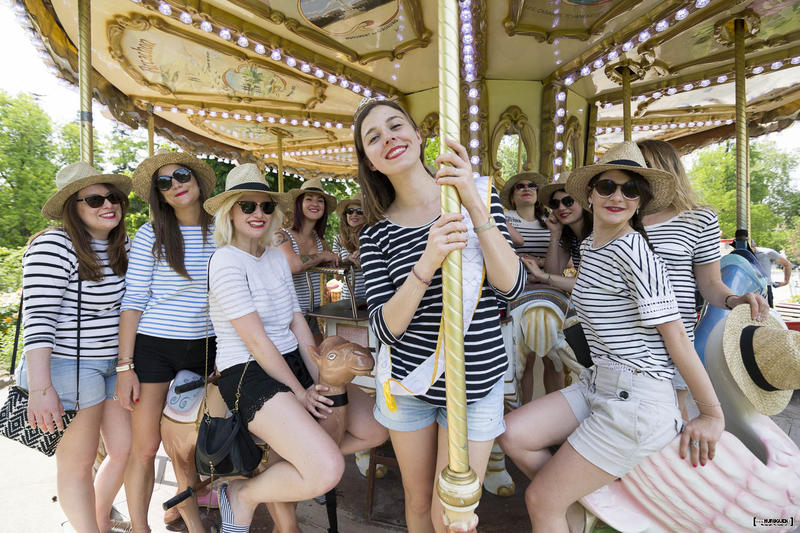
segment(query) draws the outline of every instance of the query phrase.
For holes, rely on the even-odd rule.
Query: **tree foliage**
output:
[[[497,160],[501,165],[501,176],[504,182],[522,171],[521,164],[525,163],[527,155],[526,147],[521,141],[521,137],[517,134],[512,135],[505,135],[501,140],[498,147],[497,156]],[[521,160],[521,163],[518,170],[518,164]]]

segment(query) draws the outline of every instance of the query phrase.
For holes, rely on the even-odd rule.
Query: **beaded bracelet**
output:
[[[421,282],[426,286],[430,286],[432,281],[431,279],[427,281],[421,278],[416,272],[414,268],[414,266],[412,266],[411,271],[414,276]]]
[[[711,404],[700,401],[696,399],[694,399],[695,403],[705,406],[712,407],[717,407],[721,406],[721,403]]]

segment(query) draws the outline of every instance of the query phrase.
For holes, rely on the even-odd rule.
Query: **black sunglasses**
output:
[[[235,202],[238,204],[243,214],[249,215],[254,213],[257,205],[261,207],[262,214],[268,215],[273,213],[277,205],[277,202],[265,202],[241,201]]]
[[[76,199],[78,202],[83,201],[91,208],[96,209],[102,207],[107,199],[111,204],[116,205],[121,203],[122,199],[116,192],[110,192],[106,195],[90,195],[83,198]]]
[[[562,203],[564,207],[571,207],[574,203],[574,199],[569,196],[565,196],[560,199],[551,198],[548,202],[548,207],[552,210],[558,209]]]
[[[514,185],[515,190],[520,190],[520,191],[525,189],[538,190],[538,186],[534,183],[525,183],[519,182]]]
[[[629,181],[622,184],[618,184],[610,179],[603,179],[605,180],[600,180],[594,185],[594,189],[600,197],[606,198],[612,196],[616,191],[620,187],[623,197],[630,200],[634,200],[640,198],[640,193],[638,187],[634,181]]]
[[[357,208],[347,208],[345,212],[347,215],[351,215],[356,214],[360,216],[362,216],[364,213],[363,209]]]
[[[175,170],[171,176],[167,175],[158,176],[156,179],[156,185],[157,189],[163,192],[169,190],[172,186],[172,181],[173,179],[182,184],[188,183],[192,176],[191,170],[184,168],[180,168]]]

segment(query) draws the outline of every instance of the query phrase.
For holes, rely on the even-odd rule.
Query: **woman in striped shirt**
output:
[[[362,193],[358,193],[351,198],[343,200],[338,203],[336,210],[340,218],[340,233],[334,240],[332,251],[340,256],[342,261],[348,261],[355,266],[355,287],[353,287],[356,299],[362,301],[366,299],[366,294],[360,260],[360,234],[366,225],[362,204]],[[345,287],[342,291],[342,299],[347,300],[351,299],[349,292]]]
[[[506,416],[508,431],[500,439],[501,447],[532,480],[526,492],[526,501],[534,532],[568,533],[566,510],[571,504],[628,472],[640,461],[670,443],[681,430],[682,422],[671,380],[676,366],[682,371],[697,402],[701,414],[685,426],[678,451],[695,466],[713,459],[715,446],[724,428],[723,413],[709,378],[686,333],[664,263],[650,248],[640,217],[661,211],[673,201],[675,177],[666,172],[648,168],[634,142],[625,142],[610,148],[597,164],[573,170],[566,192],[586,209],[594,211],[594,232],[582,245],[581,270],[572,293],[595,367],[582,373],[580,382],[530,403]],[[549,453],[549,446],[563,444],[554,457]]]
[[[515,175],[506,182],[499,192],[510,234],[517,253],[523,253],[537,258],[541,258],[543,267],[548,245],[550,231],[545,222],[547,214],[544,204],[538,201],[538,191],[546,185],[547,181],[545,177],[535,172],[528,172]]]
[[[406,522],[411,533],[442,531],[441,505],[433,490],[437,475],[447,463],[445,385],[438,343],[443,310],[441,264],[450,251],[467,248],[463,261],[465,294],[473,294],[474,313],[469,308],[464,316],[472,320],[464,327],[467,413],[470,463],[482,481],[494,440],[503,430],[503,376],[508,364],[500,329],[497,298],[516,298],[524,289],[524,269],[512,249],[499,197],[486,176],[475,180],[465,147],[446,140],[452,151],[437,158],[440,168],[434,180],[425,167],[420,132],[407,112],[393,101],[368,100],[355,114],[355,141],[367,226],[361,236],[361,261],[365,279],[370,322],[382,346],[376,363],[378,376],[375,418],[388,428],[400,466],[405,493]],[[456,186],[464,208],[461,213],[440,214],[440,185]]]
[[[750,305],[753,320],[764,321],[769,311],[769,305],[766,299],[754,293],[749,293],[739,296],[723,283],[721,278],[720,263],[720,231],[717,214],[710,207],[703,205],[699,196],[692,188],[676,150],[671,144],[658,140],[647,140],[637,143],[649,167],[668,171],[676,177],[676,194],[672,204],[662,212],[644,217],[644,222],[648,237],[655,250],[666,264],[682,320],[690,340],[694,343],[694,331],[697,324],[696,294],[698,290],[704,299],[716,307],[723,309],[732,309],[745,302]],[[677,391],[678,400],[684,420],[688,420],[685,402],[688,395],[687,385],[677,371],[673,383]]]
[[[120,305],[124,291],[129,246],[124,221],[131,185],[129,177],[100,173],[85,161],[65,166],[56,177],[57,192],[41,209],[45,217],[64,222],[32,237],[23,257],[24,331],[24,359],[17,372],[17,384],[29,391],[28,420],[31,426],[46,431],[63,430],[62,416],[66,410],[78,410],[56,449],[58,500],[73,530],[82,532],[127,531],[128,523],[112,523],[109,517],[114,499],[122,484],[130,446],[131,432],[129,415],[113,399],[117,360]],[[108,455],[93,483],[92,470],[101,433]]]
[[[336,197],[324,191],[321,179],[313,179],[304,182],[300,188],[289,191],[290,199],[293,204],[293,213],[292,228],[275,231],[273,236],[275,245],[286,257],[289,262],[301,310],[306,315],[311,307],[312,297],[315,307],[320,306],[320,294],[319,275],[311,275],[313,294],[309,290],[306,273],[309,268],[329,263],[336,266],[340,257],[331,251],[324,239],[329,214],[336,208]],[[317,343],[321,342],[323,338],[316,318],[306,316],[307,321]]]
[[[132,412],[133,443],[125,478],[126,493],[134,531],[148,531],[147,513],[154,483],[154,460],[161,441],[160,421],[170,382],[180,370],[187,369],[202,375],[204,371],[208,334],[209,368],[213,368],[216,347],[211,326],[207,318],[207,295],[206,284],[208,259],[215,250],[211,218],[202,208],[203,202],[213,191],[216,180],[215,172],[207,163],[186,153],[161,152],[143,161],[134,172],[133,187],[138,196],[150,204],[152,219],[138,230],[133,242],[127,274],[127,288],[122,304],[120,331],[120,363],[132,363],[129,369],[119,374],[116,392],[123,406]],[[191,532],[203,529],[195,498],[181,504],[179,510]],[[175,468],[180,491],[194,482],[197,474]]]

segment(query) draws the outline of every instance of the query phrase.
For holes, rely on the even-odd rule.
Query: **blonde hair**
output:
[[[227,199],[220,207],[214,216],[214,232],[213,236],[215,244],[218,248],[233,244],[234,240],[234,229],[230,215],[230,211],[236,203],[246,192],[242,192]],[[260,239],[259,244],[266,247],[271,247],[273,244],[273,233],[281,227],[284,215],[279,202],[271,216],[269,226],[263,237]]]
[[[667,142],[653,139],[637,142],[648,167],[668,172],[674,175],[676,179],[676,192],[675,197],[671,205],[679,214],[701,208],[711,208],[704,203],[700,194],[692,188],[680,159],[679,155],[675,148]]]

